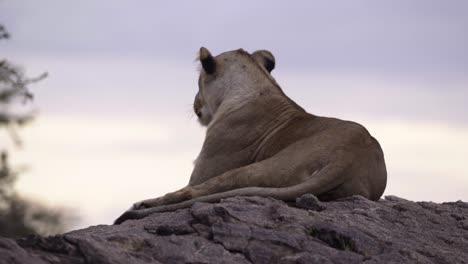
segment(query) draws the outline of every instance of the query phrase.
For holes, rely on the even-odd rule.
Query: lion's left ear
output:
[[[252,56],[256,62],[257,61],[260,65],[264,66],[267,71],[271,73],[275,66],[275,59],[273,55],[270,51],[264,50],[258,50],[253,53]]]
[[[212,74],[215,72],[216,68],[216,63],[215,59],[211,54],[205,47],[201,47],[200,50],[199,54],[199,58],[203,68],[207,74]]]

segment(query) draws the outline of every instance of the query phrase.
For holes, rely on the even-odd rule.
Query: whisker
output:
[[[190,120],[192,120],[195,115],[193,112],[192,112],[189,117]]]
[[[195,114],[193,110],[193,105],[191,104],[189,105],[187,105],[186,113],[188,114],[190,120],[192,119]]]

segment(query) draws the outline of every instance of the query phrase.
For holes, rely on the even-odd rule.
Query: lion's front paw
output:
[[[140,210],[158,206],[162,205],[162,198],[155,198],[153,199],[148,199],[137,202],[132,205],[128,210]]]

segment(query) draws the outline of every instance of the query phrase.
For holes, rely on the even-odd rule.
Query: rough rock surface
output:
[[[53,237],[28,237],[17,240],[0,238],[0,263],[363,263],[468,263],[468,203],[456,202],[439,204],[428,202],[413,202],[392,196],[378,202],[373,202],[358,196],[332,202],[321,203],[308,195],[297,200],[299,208],[274,199],[253,197],[237,197],[224,200],[216,204],[197,203],[191,208],[172,212],[155,214],[144,219],[128,221],[118,226],[99,225]]]

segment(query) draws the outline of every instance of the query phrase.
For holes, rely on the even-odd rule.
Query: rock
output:
[[[326,209],[326,207],[319,201],[317,197],[312,194],[306,194],[296,199],[296,206],[300,208],[315,211],[321,211]]]
[[[226,199],[216,204],[198,203],[189,208],[171,212],[155,214],[140,220],[129,220],[118,226],[102,225],[74,231],[62,235],[47,237],[31,236],[15,240],[0,237],[0,263],[195,263],[388,263],[468,263],[468,204],[460,201],[440,204],[425,202],[413,202],[393,196],[374,202],[359,196],[323,203],[310,196],[302,196],[297,201],[298,208],[276,199],[253,197],[237,197]]]

